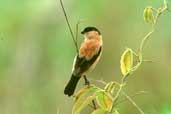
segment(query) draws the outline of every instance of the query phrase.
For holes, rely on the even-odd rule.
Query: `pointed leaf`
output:
[[[113,94],[114,90],[116,86],[116,83],[114,82],[110,82],[107,84],[106,85],[104,89],[106,92]]]
[[[144,10],[144,20],[148,23],[149,23],[153,24],[154,22],[154,18],[153,11],[152,7],[146,7]]]
[[[95,100],[96,94],[95,94],[91,96],[89,96],[86,98],[81,102],[76,102],[73,108],[72,113],[73,114],[79,114],[81,110],[87,106],[87,105],[91,103],[94,98]]]
[[[124,76],[128,73],[129,73],[133,66],[133,51],[129,48],[127,48],[124,52],[121,57],[120,63],[121,71]]]
[[[85,104],[83,105],[84,101],[85,103],[85,99],[86,99],[92,94],[97,93],[95,92],[99,90],[99,88],[97,88],[97,87],[93,85],[88,85],[90,86],[86,86],[78,91],[75,96],[76,99],[75,100],[73,108],[73,114],[77,114],[87,105]]]
[[[86,94],[97,91],[99,89],[97,87],[93,85],[88,85],[90,86],[86,86],[78,91],[75,95],[76,100],[75,98],[75,103],[80,99],[86,95]]]
[[[112,107],[113,103],[113,100],[111,96],[104,91],[100,91],[95,94],[97,95],[96,98],[97,102],[100,107],[108,111],[110,111]]]

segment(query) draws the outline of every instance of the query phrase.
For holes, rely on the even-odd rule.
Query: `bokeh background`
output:
[[[63,95],[63,90],[70,76],[73,59],[75,55],[75,49],[60,5],[58,0],[0,0],[0,114],[56,114],[59,109],[60,114],[71,114],[73,99]],[[143,36],[150,30],[150,26],[143,21],[143,9],[147,6],[159,7],[163,4],[163,0],[131,0],[127,1],[123,0],[63,0],[72,28],[75,29],[75,26],[78,20],[84,20],[84,23],[80,25],[79,32],[87,26],[96,26],[102,32],[104,43],[104,50],[100,61],[94,71],[89,74],[89,78],[94,79],[102,79],[108,82],[112,80],[119,81],[121,77],[119,60],[122,53],[126,47],[133,48],[136,52]],[[171,13],[164,13],[159,20],[156,31],[146,45],[144,49],[144,58],[154,61],[152,63],[146,62],[130,77],[125,91],[130,95],[142,90],[148,92],[134,98],[135,102],[143,109],[146,114],[171,114],[171,30]],[[119,110],[120,114],[138,114],[139,112],[128,101],[119,105]],[[83,40],[83,36],[79,35],[79,44]],[[91,110],[88,108],[82,113],[86,114]],[[78,88],[83,86],[83,81],[80,81]]]

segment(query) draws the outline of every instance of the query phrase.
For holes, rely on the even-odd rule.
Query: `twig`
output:
[[[64,15],[69,29],[72,37],[72,39],[74,43],[76,49],[77,55],[79,52],[77,42],[77,40],[75,38],[70,24],[65,10],[62,0],[60,0],[60,2]]]
[[[147,40],[151,35],[154,31],[154,29],[153,29],[148,33],[147,34],[143,39],[141,42],[139,50],[139,53],[143,53],[142,52],[145,42],[146,40],[147,42]]]
[[[145,91],[140,91],[130,96],[132,98],[136,97],[137,95],[141,95],[148,92]],[[125,98],[121,100],[116,103],[115,106],[116,106],[128,100],[126,99],[128,98]]]
[[[140,44],[140,46],[138,52],[138,56],[139,60],[137,64],[129,71],[131,72],[129,72],[124,76],[122,78],[121,82],[120,87],[117,92],[113,100],[113,103],[111,111],[112,113],[115,106],[116,101],[117,101],[120,94],[123,88],[123,86],[124,86],[128,76],[133,73],[133,72],[137,70],[142,63],[143,62],[143,58],[142,53],[145,42],[149,39],[151,35],[155,30],[155,26],[160,15],[166,10],[168,10],[168,8],[166,0],[164,0],[164,8],[163,6],[160,10],[156,10],[157,12],[154,22],[154,24],[152,26],[152,30],[145,35],[142,40]],[[129,97],[125,92],[124,94],[129,101],[142,113],[140,114],[144,114],[144,113],[136,104],[131,98],[132,97]],[[136,53],[135,54],[136,56]]]
[[[91,81],[92,81],[105,85],[108,83],[103,80],[102,79],[100,80],[88,79]]]
[[[76,25],[76,29],[75,38],[77,44],[78,41],[78,32],[80,21],[78,21]],[[78,47],[78,44],[77,45]]]
[[[76,23],[76,27],[75,30],[76,28],[75,33],[75,40],[77,44],[78,42],[78,34],[79,26],[83,21],[82,20],[78,20],[77,25]],[[78,44],[77,45],[78,47]]]
[[[92,100],[92,103],[95,111],[97,108],[95,100]]]
[[[150,63],[154,61],[152,60],[142,60],[142,62],[150,62]],[[137,62],[139,62],[138,60]]]
[[[131,71],[132,72],[137,70],[137,67],[138,69],[141,64],[142,64],[143,60],[143,56],[142,51],[143,53],[143,48],[145,44],[155,30],[156,28],[155,27],[160,16],[165,10],[168,10],[168,6],[166,0],[164,0],[164,6],[160,8],[160,11],[159,9],[157,10],[153,8],[153,10],[156,10],[156,14],[157,13],[154,19],[154,24],[152,24],[152,28],[151,31],[146,34],[143,38],[140,44],[140,46],[138,51],[139,63],[138,61],[137,65],[134,66]]]
[[[168,5],[166,0],[164,0],[164,4],[162,8],[160,10],[158,9],[159,10],[154,9],[152,10],[155,10],[157,13],[154,20],[154,24],[152,26],[152,30],[148,33],[147,34],[142,40],[140,45],[139,52],[141,55],[142,57],[142,51],[145,43],[151,35],[155,30],[155,27],[161,14],[166,10],[168,10]]]
[[[124,91],[122,91],[123,95],[134,105],[141,114],[145,114],[144,113],[140,107],[133,101],[131,97],[127,95]]]
[[[125,85],[126,80],[129,75],[128,73],[127,75],[123,76],[121,80],[121,84],[118,86],[120,86],[115,96],[114,95],[113,104],[111,110],[111,112],[113,112],[116,102],[117,101],[122,90],[124,85]]]

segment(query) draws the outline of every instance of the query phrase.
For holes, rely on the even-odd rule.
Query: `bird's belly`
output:
[[[99,60],[100,60],[101,54],[99,56],[95,61],[89,68],[89,69],[86,70],[83,75],[84,75],[92,71],[96,66]]]

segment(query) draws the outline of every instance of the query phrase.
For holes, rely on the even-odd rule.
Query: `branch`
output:
[[[137,95],[141,95],[147,93],[146,91],[140,91],[130,96],[132,98],[136,97]],[[128,100],[126,99],[128,98],[125,98],[121,100],[116,103],[115,106],[116,106]]]
[[[96,82],[100,84],[106,85],[108,83],[103,80],[104,79],[97,80],[91,79],[89,78],[90,81],[92,81]]]
[[[64,15],[69,29],[72,37],[72,39],[74,43],[76,49],[77,55],[79,52],[79,51],[77,43],[77,39],[75,39],[72,29],[67,16],[64,6],[62,0],[60,0],[60,2]],[[76,37],[77,37],[77,36],[76,35]]]
[[[142,39],[139,50],[139,53],[143,53],[142,52],[145,42],[146,40],[147,42],[147,40],[151,35],[154,31],[154,29],[153,29],[148,33],[146,34],[148,35],[144,35],[146,36]]]
[[[124,91],[122,91],[123,95],[134,105],[141,114],[145,114],[144,113],[140,107],[135,103],[131,97],[127,95]]]
[[[128,73],[127,75],[126,75],[122,77],[120,86],[115,96],[114,95],[113,103],[112,107],[111,112],[113,112],[115,105],[116,101],[117,101],[122,90],[124,85],[125,85],[126,80],[129,75]]]
[[[145,42],[148,40],[151,35],[155,30],[155,27],[161,14],[163,14],[163,11],[164,13],[167,9],[168,11],[168,4],[166,0],[164,0],[164,5],[160,8],[158,10],[153,8],[153,10],[157,13],[154,19],[154,23],[152,25],[152,30],[148,33],[146,34],[148,35],[144,35],[146,36],[142,39],[139,49],[139,53],[140,55],[138,56],[142,56],[142,53]]]

